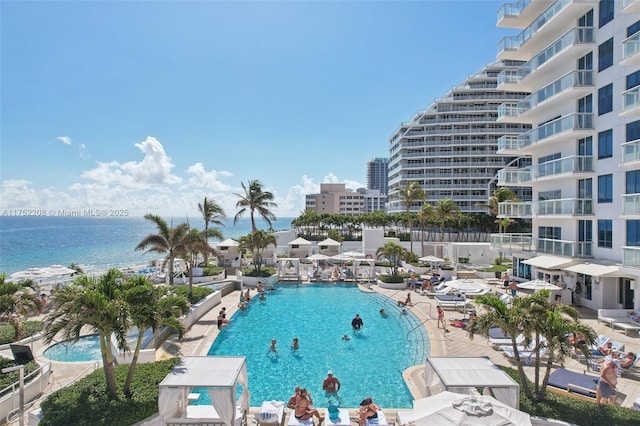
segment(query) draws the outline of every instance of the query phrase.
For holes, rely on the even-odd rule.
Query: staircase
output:
[[[458,270],[456,273],[456,277],[458,280],[467,279],[478,279],[479,277],[476,271],[474,270]]]

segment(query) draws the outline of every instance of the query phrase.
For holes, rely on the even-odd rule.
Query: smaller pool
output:
[[[64,362],[85,362],[101,360],[101,354],[99,336],[95,334],[80,337],[77,342],[67,341],[57,343],[51,346],[44,351],[43,355],[50,360]]]

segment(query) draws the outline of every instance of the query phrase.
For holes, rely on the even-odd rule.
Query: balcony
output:
[[[504,103],[498,106],[498,116],[496,121],[501,122],[522,122],[519,118],[525,110],[525,103],[522,102],[518,103]]]
[[[640,194],[623,194],[623,216],[640,216]]]
[[[640,12],[640,0],[623,0],[623,4],[622,11],[624,13],[635,14],[639,14]]]
[[[521,152],[535,145],[552,141],[556,142],[560,142],[565,139],[573,139],[590,135],[593,128],[593,113],[573,113],[549,122],[539,127],[518,135],[518,146]]]
[[[498,218],[532,218],[533,203],[531,202],[500,202],[498,205]]]
[[[623,106],[622,111],[619,115],[624,117],[629,116],[640,116],[640,86],[637,86],[628,90],[627,90],[622,93],[623,101]]]
[[[515,233],[511,234],[504,233],[502,234],[491,234],[490,239],[490,248],[494,250],[519,251],[534,251],[533,240],[532,234]]]
[[[623,258],[622,263],[624,267],[640,268],[640,247],[630,246],[623,246]]]
[[[550,161],[532,166],[533,175],[535,180],[542,180],[547,177],[556,177],[561,174],[570,174],[591,173],[594,171],[593,166],[593,156],[569,156],[567,157]]]
[[[532,180],[531,168],[524,168],[520,169],[516,168],[506,168],[498,171],[498,186],[530,186],[533,179]]]
[[[579,242],[551,239],[545,239],[539,238],[537,241],[537,247],[536,251],[539,253],[551,254],[561,256],[577,258],[587,258],[592,257],[592,242]]]
[[[635,66],[640,65],[640,31],[639,33],[634,34],[623,41],[623,57],[620,63],[625,66]]]
[[[499,137],[497,141],[498,143],[497,152],[495,153],[504,155],[505,154],[511,155],[515,154],[519,154],[520,147],[519,140],[518,136],[509,135],[507,136],[503,136]]]
[[[533,1],[529,0],[521,0],[516,3],[505,3],[499,10],[497,14],[497,26],[507,28],[524,28],[528,26],[531,21],[542,13],[554,0],[537,0]]]
[[[640,161],[640,139],[636,139],[636,140],[623,143],[622,146],[623,151],[622,160],[622,166],[627,166],[636,165],[636,162]]]
[[[538,201],[537,204],[535,214],[538,216],[570,216],[593,215],[593,199],[583,199],[571,198],[569,199],[558,199]]]

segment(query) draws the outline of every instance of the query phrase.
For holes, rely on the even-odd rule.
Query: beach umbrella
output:
[[[521,289],[532,290],[535,292],[542,290],[546,290],[557,291],[562,289],[555,285],[542,280],[535,280],[531,281],[517,284],[517,287]]]
[[[343,252],[342,254],[349,257],[358,258],[362,257],[363,259],[365,256],[365,254],[361,252],[353,251],[346,251],[348,252]]]
[[[419,260],[420,262],[432,264],[437,263],[443,263],[446,261],[445,260],[435,256],[430,256],[432,255],[424,257],[419,258]]]
[[[528,426],[532,425],[530,415],[509,406],[489,396],[480,396],[460,394],[447,391],[444,391],[433,396],[414,401],[413,418],[412,425],[419,426],[448,426],[452,425],[485,426]]]
[[[461,292],[478,292],[483,290],[487,290],[490,288],[478,281],[465,279],[463,280],[456,280],[445,282],[445,286],[455,289]]]
[[[307,257],[308,260],[316,261],[321,260],[325,260],[330,259],[330,257],[326,255],[319,253],[315,253],[317,254],[313,254]]]

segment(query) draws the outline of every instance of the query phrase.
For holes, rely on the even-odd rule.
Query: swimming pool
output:
[[[231,324],[223,329],[209,350],[208,355],[245,355],[247,359],[251,405],[258,406],[265,400],[287,400],[297,385],[305,387],[313,394],[315,406],[320,407],[328,405],[329,401],[321,388],[328,369],[343,383],[339,401],[331,400],[344,407],[356,407],[364,397],[370,396],[384,408],[411,408],[413,399],[402,377],[402,372],[409,366],[424,363],[429,353],[428,337],[418,318],[412,314],[402,315],[393,301],[376,293],[360,291],[355,284],[277,284],[275,292],[269,292],[265,302],[254,299],[247,311],[239,311],[233,315]],[[364,319],[364,328],[359,332],[352,332],[351,321],[357,312]],[[267,351],[272,338],[277,339],[278,354]],[[299,338],[300,350],[294,351],[289,347],[294,336]],[[382,306],[389,314],[384,318],[378,313]],[[347,341],[340,339],[346,334],[352,338]],[[206,398],[206,392],[201,392],[201,398]]]

